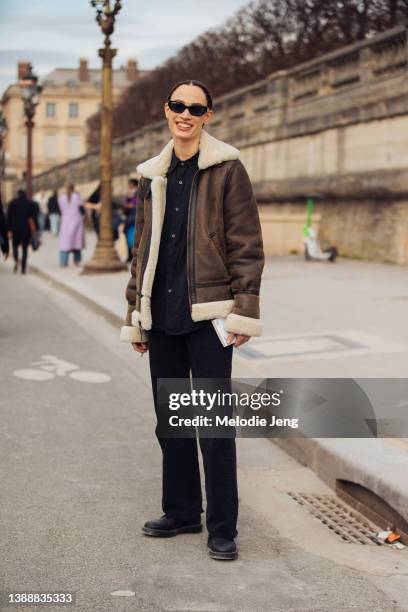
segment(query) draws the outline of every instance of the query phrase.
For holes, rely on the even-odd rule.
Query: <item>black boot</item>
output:
[[[176,519],[163,515],[161,518],[148,521],[143,526],[142,530],[145,535],[160,537],[172,537],[182,533],[198,533],[202,531],[202,526],[200,516],[196,519]]]
[[[208,542],[209,556],[212,558],[222,560],[235,560],[238,556],[237,548],[234,540],[232,540],[220,537],[209,537]]]

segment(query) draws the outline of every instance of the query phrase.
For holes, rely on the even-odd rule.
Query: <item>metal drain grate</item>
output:
[[[377,526],[367,520],[358,513],[353,511],[345,504],[340,501],[335,497],[330,495],[322,495],[288,492],[288,495],[299,504],[307,508],[310,513],[321,521],[326,526],[340,537],[343,541],[351,543],[368,544],[374,544],[379,545],[374,536],[378,530]]]

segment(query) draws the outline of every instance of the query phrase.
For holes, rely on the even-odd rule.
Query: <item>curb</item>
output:
[[[408,522],[408,453],[392,446],[383,439],[339,438],[274,438],[272,441],[303,465],[311,468],[316,474],[322,480],[337,493],[344,485],[359,485],[362,492],[362,497],[366,499],[365,504],[369,507],[376,505],[384,510],[392,510]]]
[[[34,265],[29,264],[28,268],[32,272],[47,282],[52,284],[55,287],[67,293],[89,308],[94,312],[102,316],[115,327],[120,328],[124,323],[124,319],[115,314],[110,310],[102,306],[98,303],[67,284],[56,279],[51,275]]]

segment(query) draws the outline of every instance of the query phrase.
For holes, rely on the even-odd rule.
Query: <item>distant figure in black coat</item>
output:
[[[57,236],[59,232],[60,219],[61,215],[58,200],[58,194],[56,190],[55,190],[52,195],[48,200],[48,214],[50,222],[50,229],[52,235]]]
[[[101,208],[101,182],[87,200],[85,204],[85,208],[91,211],[91,215],[92,223],[95,233],[99,237],[100,214]]]
[[[5,259],[7,259],[9,254],[9,241],[7,224],[2,204],[1,197],[0,193],[0,247]]]
[[[37,216],[35,203],[28,199],[24,190],[19,190],[16,198],[9,203],[7,214],[7,219],[9,234],[12,240],[13,254],[15,263],[14,268],[14,272],[18,272],[19,256],[19,247],[22,246],[21,272],[25,275],[28,252],[28,248],[32,235],[36,232],[37,228],[36,220]]]

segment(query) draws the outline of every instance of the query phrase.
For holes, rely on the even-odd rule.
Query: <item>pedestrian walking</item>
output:
[[[67,184],[66,193],[60,196],[58,202],[61,215],[61,222],[59,236],[60,262],[60,267],[67,267],[70,252],[73,252],[75,266],[81,262],[81,250],[85,247],[84,225],[83,216],[85,212],[80,194],[76,192],[73,184]]]
[[[100,215],[101,209],[101,182],[97,187],[92,193],[85,203],[85,208],[91,211],[91,215],[92,225],[97,236],[99,238]]]
[[[58,236],[61,216],[58,201],[58,192],[55,190],[52,194],[48,200],[47,206],[50,223],[50,231],[53,236]]]
[[[128,183],[128,192],[124,204],[124,212],[125,216],[124,231],[125,232],[128,250],[128,257],[127,261],[131,262],[133,256],[132,251],[134,240],[135,226],[136,212],[138,200],[137,190],[138,186],[138,179],[131,178]]]
[[[42,189],[35,195],[34,200],[38,205],[38,228],[41,234],[46,229],[47,223],[47,215],[48,211],[47,207],[48,199],[45,191],[46,190]]]
[[[9,233],[12,243],[14,263],[14,272],[17,272],[20,261],[19,256],[20,246],[22,250],[21,265],[21,273],[25,275],[28,256],[28,248],[31,239],[35,234],[37,230],[37,226],[36,222],[37,216],[35,203],[27,198],[25,190],[18,190],[16,198],[9,203],[7,211],[7,222]]]
[[[176,83],[169,93],[164,110],[172,137],[159,154],[136,166],[140,175],[135,237],[130,279],[126,291],[128,306],[126,323],[121,330],[121,340],[131,342],[134,350],[142,354],[148,351],[154,404],[158,415],[157,382],[159,378],[188,378],[191,370],[192,378],[231,379],[233,349],[262,333],[259,309],[259,294],[264,261],[263,241],[257,205],[247,171],[239,158],[239,150],[209,134],[205,127],[213,115],[211,94],[206,85],[196,79]],[[143,531],[147,536],[166,537],[201,531],[202,498],[196,438],[162,438],[155,429],[162,453],[162,503],[163,515],[144,524]],[[238,554],[235,539],[237,535],[238,497],[235,438],[199,437],[205,472],[207,545],[211,557],[217,559],[236,559]],[[230,344],[224,348],[210,320],[223,317]]]

